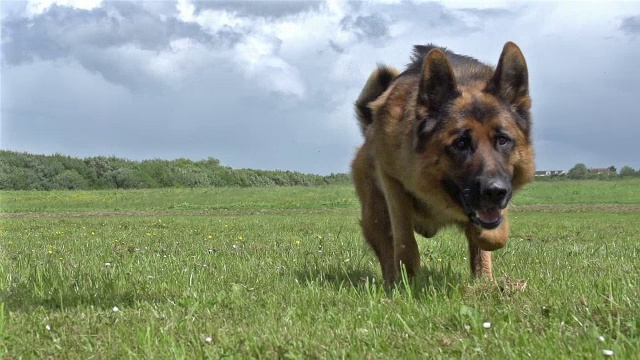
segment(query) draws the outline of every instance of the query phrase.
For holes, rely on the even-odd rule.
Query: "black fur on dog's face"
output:
[[[509,158],[514,148],[514,139],[503,131],[495,131],[483,132],[466,128],[462,128],[460,132],[446,148],[447,155],[458,171],[452,173],[442,179],[443,187],[454,202],[458,204],[469,218],[469,221],[485,229],[494,229],[502,223],[502,211],[508,204],[512,195],[512,171],[508,168]]]

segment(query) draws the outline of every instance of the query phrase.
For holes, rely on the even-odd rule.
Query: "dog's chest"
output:
[[[413,199],[414,215],[414,231],[427,238],[435,236],[439,229],[446,225],[438,215],[434,213],[432,209],[428,205],[414,197]]]

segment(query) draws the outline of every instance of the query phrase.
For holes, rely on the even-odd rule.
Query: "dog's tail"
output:
[[[383,65],[378,65],[377,69],[372,72],[367,81],[358,98],[355,103],[355,107],[357,118],[363,134],[365,133],[366,129],[373,121],[373,115],[369,104],[376,99],[387,90],[393,81],[400,73],[394,68]]]

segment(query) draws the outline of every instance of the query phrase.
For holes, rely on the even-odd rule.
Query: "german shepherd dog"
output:
[[[356,114],[366,141],[358,150],[352,164],[355,187],[361,204],[361,224],[364,236],[379,260],[385,284],[397,282],[402,266],[410,278],[419,271],[420,257],[414,231],[428,238],[432,237],[443,227],[455,225],[463,229],[468,241],[472,275],[492,279],[491,252],[506,245],[509,230],[507,206],[514,192],[532,180],[535,168],[531,136],[530,99],[528,85],[528,71],[524,56],[517,45],[507,41],[495,69],[472,58],[433,45],[415,46],[410,64],[402,73],[391,67],[380,65],[369,77],[355,104]]]

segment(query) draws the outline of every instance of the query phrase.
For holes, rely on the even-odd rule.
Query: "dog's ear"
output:
[[[451,66],[444,52],[439,49],[432,49],[426,56],[423,62],[418,98],[418,102],[427,107],[429,112],[439,112],[451,101],[461,94],[457,89],[455,77]]]
[[[507,42],[504,47],[492,79],[487,84],[486,91],[500,98],[504,101],[513,106],[517,112],[521,115],[529,111],[531,104],[529,95],[528,76],[528,71],[525,59],[519,47],[512,42]]]

